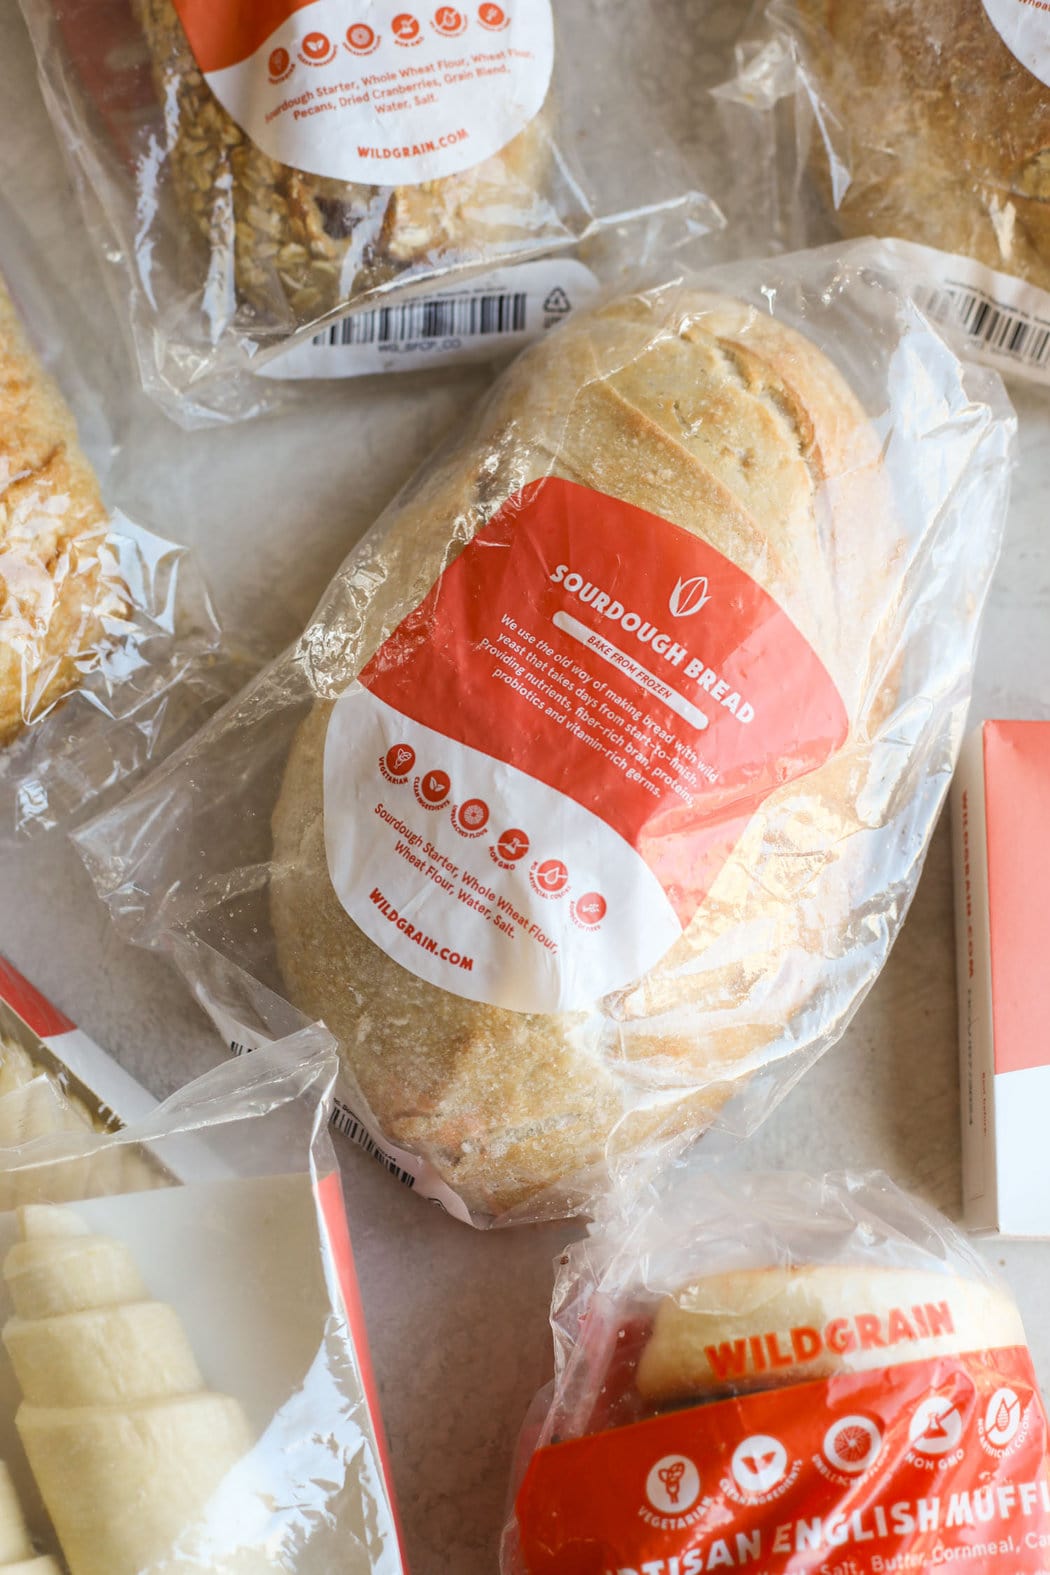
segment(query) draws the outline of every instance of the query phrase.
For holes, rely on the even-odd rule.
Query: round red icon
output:
[[[439,770],[431,770],[420,777],[418,784],[418,791],[421,798],[428,806],[438,807],[446,800],[450,792],[451,784],[448,774]]]
[[[371,27],[364,23],[356,23],[347,28],[346,41],[350,49],[357,53],[368,53],[375,49],[378,42],[377,35]]]
[[[421,34],[421,26],[417,18],[409,13],[400,13],[393,18],[391,28],[397,42],[403,44],[412,44],[418,42]]]
[[[500,5],[492,3],[485,3],[480,6],[478,12],[478,18],[482,25],[491,30],[498,30],[504,28],[508,21],[507,13]]]
[[[406,777],[412,769],[415,763],[416,757],[414,749],[406,744],[398,744],[389,749],[384,758],[384,762],[387,772],[391,777],[402,779]]]
[[[433,17],[433,25],[437,31],[447,36],[454,36],[464,31],[467,24],[466,16],[455,8],[451,6],[445,5],[438,8]]]
[[[323,32],[316,31],[306,34],[300,45],[300,58],[310,65],[320,65],[325,64],[334,56],[335,50],[329,38]]]
[[[485,828],[489,818],[489,807],[482,799],[469,799],[459,806],[458,819],[464,828],[472,832],[479,832]]]
[[[279,80],[286,76],[291,69],[292,61],[289,51],[283,47],[277,47],[270,53],[268,65],[270,78],[275,81]]]
[[[530,871],[530,882],[540,894],[549,897],[560,897],[566,890],[569,883],[568,869],[562,861],[555,859],[551,859],[534,863]]]
[[[584,894],[572,904],[572,917],[580,925],[587,928],[597,927],[603,920],[607,912],[607,902],[600,893],[592,891]]]
[[[501,834],[496,845],[496,850],[499,857],[507,863],[514,863],[521,859],[529,850],[529,840],[526,834],[520,829],[510,829]]]

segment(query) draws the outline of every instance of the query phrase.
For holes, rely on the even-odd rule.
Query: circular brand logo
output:
[[[858,1475],[868,1469],[877,1457],[882,1446],[882,1436],[878,1427],[864,1416],[852,1415],[840,1419],[828,1429],[823,1442],[823,1452],[828,1462],[838,1470],[853,1475]]]
[[[1020,1428],[1023,1413],[1021,1401],[1015,1391],[1004,1387],[996,1391],[989,1400],[984,1413],[984,1430],[988,1442],[1001,1449],[1011,1442]]]
[[[934,1395],[921,1403],[914,1412],[909,1428],[909,1442],[918,1453],[931,1457],[938,1457],[952,1452],[959,1444],[963,1431],[963,1419],[951,1400],[943,1396]]]
[[[433,770],[428,772],[420,778],[419,789],[420,795],[427,804],[436,806],[444,802],[450,792],[451,784],[448,774],[440,770]]]
[[[300,47],[300,58],[305,63],[317,66],[328,63],[335,56],[335,47],[327,35],[319,31],[312,31],[303,38]]]
[[[560,897],[566,890],[569,883],[569,875],[567,867],[561,860],[552,859],[534,863],[530,872],[530,880],[533,886],[540,894],[550,897]]]
[[[446,36],[456,36],[465,30],[467,23],[467,19],[465,15],[454,7],[445,5],[438,8],[433,17],[433,26],[440,33]]]
[[[738,1487],[745,1492],[752,1494],[764,1494],[778,1486],[786,1474],[788,1463],[787,1451],[779,1440],[769,1435],[753,1435],[742,1442],[734,1452],[731,1462],[732,1475]]]
[[[699,1473],[693,1461],[681,1455],[669,1455],[657,1461],[650,1471],[646,1480],[646,1495],[652,1508],[662,1514],[684,1514],[695,1504],[700,1492],[701,1483]]]
[[[390,776],[403,778],[409,774],[415,764],[416,756],[414,749],[406,744],[400,744],[390,747],[383,760]]]
[[[578,924],[590,928],[598,926],[607,914],[607,902],[599,892],[587,892],[572,904],[572,915]]]
[[[371,52],[378,46],[378,36],[370,26],[364,23],[352,24],[347,30],[346,37],[347,44],[352,51],[362,54]]]
[[[269,73],[271,80],[276,81],[280,80],[288,74],[292,66],[292,61],[290,53],[286,48],[278,47],[271,52],[268,63]]]
[[[393,18],[391,29],[396,41],[405,44],[415,43],[419,40],[421,33],[421,26],[417,18],[409,13],[399,13]]]

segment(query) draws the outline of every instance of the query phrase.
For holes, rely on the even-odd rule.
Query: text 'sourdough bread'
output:
[[[507,498],[536,477],[559,476],[631,503],[705,539],[762,585],[805,636],[832,676],[849,720],[847,741],[822,767],[773,792],[751,820],[682,938],[646,977],[587,1011],[551,1015],[520,1013],[471,1002],[419,980],[366,938],[337,900],[326,860],[322,765],[330,704],[319,703],[297,733],[275,812],[271,904],[280,967],[292,1000],[336,1031],[347,1063],[387,1136],[426,1155],[473,1210],[498,1214],[657,1134],[701,1131],[748,1068],[791,1046],[794,1021],[825,983],[828,953],[848,946],[855,882],[872,850],[863,830],[880,822],[860,806],[875,735],[892,709],[896,661],[883,630],[900,594],[904,549],[888,498],[874,431],[843,377],[810,340],[732,299],[678,289],[618,302],[585,320],[572,320],[518,361],[455,451],[418,484],[372,549],[365,543],[350,581],[338,579],[306,640],[316,686],[334,700],[426,593],[446,565]],[[819,876],[820,907],[806,900]]]
[[[0,278],[0,747],[78,685],[82,665],[96,650],[105,619],[121,616],[123,600],[105,573],[101,557],[109,525],[94,473],[80,448],[73,417],[28,344],[13,305]]]
[[[740,1271],[701,1279],[663,1299],[657,1309],[652,1333],[639,1362],[636,1387],[647,1403],[663,1406],[786,1385],[946,1355],[1027,1344],[1020,1318],[1012,1299],[990,1283],[925,1270],[852,1268],[827,1265]]]
[[[25,1452],[72,1575],[135,1575],[160,1566],[187,1573],[222,1568],[221,1561],[185,1559],[175,1551],[180,1537],[195,1525],[222,1481],[253,1445],[248,1423],[238,1400],[207,1390],[181,1322],[172,1308],[150,1299],[131,1254],[121,1242],[95,1234],[69,1209],[34,1205],[20,1210],[22,1238],[8,1253],[3,1270],[15,1309],[2,1334],[24,1397],[15,1419]],[[238,1562],[239,1571],[264,1567]]]
[[[842,169],[836,177],[836,214],[844,234],[897,236],[960,253],[1050,289],[1050,89],[1018,60],[993,26],[982,0],[797,0],[805,28],[806,59],[818,98],[827,106],[825,125]],[[814,134],[814,164],[828,190],[828,153],[820,134]]]
[[[194,57],[172,0],[134,0],[134,8],[146,37],[158,99],[164,107],[175,196],[184,215],[210,250],[232,252],[237,295],[255,311],[260,332],[273,327],[286,333],[423,264],[436,269],[452,261],[475,260],[518,240],[527,245],[551,223],[541,191],[550,165],[549,133],[542,113],[496,155],[459,174],[410,186],[381,187],[355,184],[298,170],[269,157],[242,131],[213,94]]]

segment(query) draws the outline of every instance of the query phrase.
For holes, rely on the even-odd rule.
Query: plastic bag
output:
[[[1045,383],[1050,375],[1050,191],[1046,150],[1050,143],[1050,15],[1025,0],[773,0],[754,36],[738,48],[738,75],[717,92],[726,107],[731,135],[750,174],[738,187],[739,212],[732,214],[761,246],[775,238],[788,247],[813,244],[835,234],[898,237],[927,247],[922,259],[924,310],[956,335],[967,350],[1001,370]]]
[[[102,254],[120,265],[114,281],[122,311],[129,307],[143,383],[172,416],[186,424],[249,416],[284,398],[286,385],[254,378],[284,348],[319,343],[285,375],[312,376],[457,357],[540,332],[595,286],[576,249],[583,240],[591,267],[617,266],[616,226],[632,221],[631,260],[721,222],[717,209],[695,192],[648,122],[635,61],[625,59],[616,15],[589,0],[528,0],[404,10],[398,0],[287,0],[260,9],[196,0],[24,0],[48,104],[75,167]],[[506,268],[553,254],[559,260],[508,279]],[[370,309],[345,332],[325,329],[359,305]],[[499,270],[478,297],[471,281]],[[376,348],[407,353],[377,358]]]
[[[169,949],[229,1038],[231,1019],[212,1005],[240,969],[330,1026],[341,1041],[346,1095],[363,1139],[415,1176],[415,1188],[480,1224],[585,1210],[611,1169],[671,1150],[715,1122],[746,1129],[843,1029],[882,965],[909,901],[958,750],[977,629],[1006,505],[1013,419],[994,373],[964,369],[900,291],[875,244],[714,270],[576,317],[517,360],[452,445],[429,463],[345,562],[300,640],[131,799],[77,838],[99,888],[126,934]]]
[[[569,1248],[559,1261],[552,1314],[557,1365],[553,1388],[540,1395],[521,1439],[516,1507],[503,1539],[500,1575],[698,1575],[701,1571],[745,1568],[775,1575],[875,1575],[964,1564],[988,1575],[1044,1572],[1050,1532],[1050,1459],[1047,1419],[1017,1308],[1008,1292],[950,1223],[879,1175],[715,1174],[681,1174],[628,1218],[609,1217],[590,1240]]]
[[[105,468],[114,442],[83,373],[67,350],[68,336],[55,310],[45,268],[0,198],[0,840],[64,823],[145,764],[159,759],[225,698],[250,669],[234,662],[224,645],[212,606],[186,549],[152,534],[103,501]]]
[[[161,1570],[239,1575],[273,1569],[303,1575],[401,1575],[402,1563],[339,1176],[324,1120],[337,1064],[330,1036],[314,1027],[255,1056],[219,1067],[128,1128],[99,1133],[70,1105],[66,1128],[0,1149],[0,1300],[6,1357],[0,1368],[0,1559],[44,1558],[33,1570],[57,1572],[59,1553],[71,1575],[158,1575]],[[48,1080],[56,1104],[66,1099],[55,1080]]]

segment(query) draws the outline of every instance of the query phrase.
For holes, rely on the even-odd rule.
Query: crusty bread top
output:
[[[0,278],[0,745],[8,741],[78,682],[77,664],[96,642],[103,613],[118,614],[122,602],[115,588],[105,583],[98,555],[109,525],[94,473],[79,446],[74,420],[59,391],[30,348],[10,298]]]
[[[809,1267],[782,1267],[726,1273],[692,1282],[659,1303],[652,1335],[638,1364],[637,1387],[646,1400],[662,1404],[779,1386],[842,1373],[856,1372],[948,1354],[1026,1344],[1023,1326],[1013,1300],[990,1283],[935,1271],[821,1265]]]
[[[981,0],[798,0],[810,64],[819,94],[829,106],[828,130],[850,182],[835,202],[842,227],[849,234],[895,235],[969,255],[1050,289],[1050,89],[1014,56],[990,20]],[[814,138],[814,159],[829,192],[828,153],[821,138]]]

